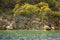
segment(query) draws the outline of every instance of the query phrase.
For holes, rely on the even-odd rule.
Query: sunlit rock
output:
[[[11,23],[10,24],[10,25],[5,28],[7,29],[13,29],[13,27],[12,27],[14,22],[13,22]]]
[[[48,25],[44,25],[43,29],[46,30],[51,30],[51,29]]]
[[[54,29],[55,31],[55,27],[51,27],[53,31]]]

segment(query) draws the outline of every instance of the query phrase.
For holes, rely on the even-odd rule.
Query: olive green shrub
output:
[[[33,5],[31,5],[26,3],[20,7],[17,10],[16,7],[14,9],[13,11],[14,11],[14,14],[24,14],[24,15],[38,14],[39,13],[40,9],[37,7]],[[15,10],[15,11],[14,11]]]

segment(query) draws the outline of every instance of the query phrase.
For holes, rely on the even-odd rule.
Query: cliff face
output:
[[[40,22],[40,18],[39,18],[35,15],[32,16],[32,14],[30,17],[19,15],[18,14],[15,18],[16,27],[19,29],[33,29],[31,30],[35,29],[39,30],[37,29],[42,29],[43,25],[41,21]]]
[[[7,16],[5,17],[0,18],[1,19],[0,22],[0,29],[30,29],[35,30],[33,29],[41,30],[43,28],[43,24],[40,19],[41,18],[39,18],[35,15],[34,15],[30,17],[20,15],[16,15],[15,18]],[[7,17],[8,17],[8,18],[7,19]],[[13,18],[13,19],[12,20],[12,18]]]
[[[60,24],[59,26],[60,22],[59,24],[57,20],[54,24],[54,22],[50,22],[50,23],[46,21],[41,22],[43,21],[38,17],[35,15],[32,16],[32,15],[29,17],[21,15],[16,15],[14,19],[14,17],[10,17],[8,16],[4,18],[5,17],[1,18],[0,19],[1,19],[0,22],[0,29],[20,29],[33,30],[60,30]],[[8,18],[7,19],[7,17],[8,17]]]

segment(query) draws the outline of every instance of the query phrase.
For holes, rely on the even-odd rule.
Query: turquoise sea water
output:
[[[34,30],[36,31],[32,30],[0,30],[0,40],[60,40],[60,31],[44,31]]]

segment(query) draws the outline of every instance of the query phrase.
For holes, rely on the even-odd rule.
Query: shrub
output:
[[[47,18],[47,14],[50,13],[51,13],[51,9],[49,8],[48,4],[44,2],[39,2],[41,3],[37,4],[37,7],[41,8],[40,9],[39,17],[43,19],[46,19]]]
[[[37,7],[33,5],[27,4],[24,5],[17,9],[14,13],[17,14],[22,14],[26,15],[37,14],[38,13],[40,9]]]
[[[44,6],[48,7],[49,5],[48,4],[44,2],[41,2],[35,5],[36,6],[40,8]]]

